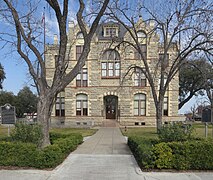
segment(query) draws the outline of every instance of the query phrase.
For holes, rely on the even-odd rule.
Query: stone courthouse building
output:
[[[115,37],[119,42],[125,40],[132,41],[124,27],[117,23],[111,22],[100,24],[91,42],[91,50],[85,65],[74,80],[57,97],[55,106],[52,113],[51,123],[55,125],[63,124],[66,126],[100,126],[107,121],[117,122],[121,125],[144,126],[156,126],[155,107],[150,86],[144,74],[137,68],[130,69],[133,65],[144,67],[143,63],[135,49],[129,46],[125,46],[124,44],[112,43]],[[157,69],[159,60],[161,56],[161,46],[159,42],[159,36],[156,34],[148,35],[147,32],[153,28],[154,24],[145,24],[140,18],[137,24],[137,34],[141,42],[141,48],[153,74],[155,76],[156,88],[158,90],[159,78]],[[179,80],[177,74],[170,83],[164,98],[163,121],[167,121],[178,120],[178,100]],[[69,39],[67,59],[69,63],[68,70],[73,68],[81,54],[84,42],[83,37],[78,26],[73,23],[69,23]],[[55,60],[57,56],[58,48],[58,40],[55,35],[54,43],[50,45],[46,45],[46,68],[49,82],[51,83],[55,66]],[[168,59],[168,66],[170,66],[172,61],[177,54],[177,47],[175,43],[167,55]]]

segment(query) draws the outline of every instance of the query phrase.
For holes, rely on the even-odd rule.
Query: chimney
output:
[[[57,45],[58,43],[58,38],[57,34],[54,34],[54,39],[53,37],[54,41],[54,45]]]

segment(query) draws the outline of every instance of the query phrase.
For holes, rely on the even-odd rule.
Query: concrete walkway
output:
[[[52,176],[48,179],[51,180],[63,179],[89,180],[138,180],[142,177],[135,172],[140,171],[135,160],[130,151],[126,143],[125,138],[121,134],[119,128],[101,128],[97,133],[81,145],[80,145],[76,151],[71,154],[61,166],[59,166]]]
[[[98,132],[79,146],[77,150],[70,154],[64,162],[52,171],[30,170],[0,170],[0,180],[68,180],[213,180],[213,173],[188,173],[146,172],[141,172],[126,143],[125,138],[121,134],[119,128],[101,128]]]

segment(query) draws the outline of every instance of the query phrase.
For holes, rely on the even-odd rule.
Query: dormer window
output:
[[[118,27],[116,26],[106,26],[108,27],[104,27],[104,37],[113,37],[118,36]]]
[[[144,32],[140,30],[140,31],[137,32],[137,37],[140,38],[144,38],[145,40],[146,36],[145,32]]]
[[[76,38],[79,39],[83,39],[83,33],[82,32],[78,32]]]
[[[106,28],[106,36],[108,36],[112,37],[116,36],[117,32],[116,34],[116,28]]]

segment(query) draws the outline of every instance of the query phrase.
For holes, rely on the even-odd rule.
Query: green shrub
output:
[[[52,142],[53,144],[48,146],[43,149],[38,149],[36,145],[31,143],[15,142],[16,141],[8,142],[0,142],[0,165],[5,166],[24,166],[40,168],[51,168],[56,166],[63,161],[66,156],[78,146],[78,144],[82,142],[83,138],[80,134],[76,134],[62,135],[57,134],[57,138]]]
[[[155,157],[153,151],[153,145],[149,144],[141,144],[137,147],[135,155],[138,157],[137,160],[138,164],[143,168],[146,169],[154,168]]]
[[[167,144],[169,145],[168,146],[172,149],[173,157],[173,167],[174,169],[183,170],[190,169],[190,162],[188,158],[191,152],[190,151],[188,147],[189,147],[189,146],[188,142],[171,142]]]
[[[38,145],[36,146],[40,146],[41,145],[41,141],[43,136],[42,135],[41,126],[37,124],[33,124],[33,125],[26,124],[22,122],[20,122],[15,124],[15,127],[11,135],[11,139],[14,141],[20,141],[26,143],[32,143]]]
[[[186,125],[182,123],[174,123],[172,124],[167,124],[162,127],[159,131],[158,135],[160,140],[163,142],[181,141],[185,141],[191,139],[192,139],[193,127],[190,125]]]
[[[53,143],[53,141],[54,141],[60,138],[65,138],[69,136],[70,135],[59,133],[51,132],[49,133],[50,137],[50,142]]]
[[[155,159],[153,151],[153,147],[156,143],[160,142],[156,139],[144,138],[137,136],[133,136],[128,138],[128,144],[136,159],[140,167],[144,168],[142,169],[147,169],[155,167],[154,166]]]
[[[83,142],[83,136],[81,134],[77,133],[64,134],[56,133],[50,133],[50,140],[52,144],[58,144],[63,150],[63,152],[69,151],[70,148],[73,151],[77,146],[79,144]]]
[[[134,155],[140,167],[144,169],[154,168],[165,169],[169,169],[173,168],[179,170],[213,170],[213,140],[196,140],[176,142],[175,141],[166,143],[167,142],[160,142],[156,139],[152,139],[142,138],[138,136],[133,137],[129,137],[128,144]]]
[[[171,169],[172,167],[172,163],[173,159],[172,150],[168,145],[168,144],[163,142],[163,143],[156,144],[153,149],[153,153],[155,157],[156,161],[155,159],[155,164],[157,168],[161,169],[163,168],[167,169]]]
[[[179,142],[172,142],[167,144],[172,148],[174,159],[173,165],[175,169],[183,169],[181,170],[188,169],[207,170],[212,170],[213,168],[213,156],[212,158],[213,150],[213,143],[212,141],[208,141],[202,140],[204,141],[199,141]]]
[[[37,150],[36,145],[30,143],[14,142],[0,142],[0,165],[3,166],[33,166],[34,162],[34,157],[36,156],[37,152]]]
[[[55,167],[60,163],[63,161],[64,155],[62,152],[62,151],[58,145],[51,145],[46,147],[42,150],[40,150],[35,158],[35,162],[34,167],[39,168],[48,168]]]

